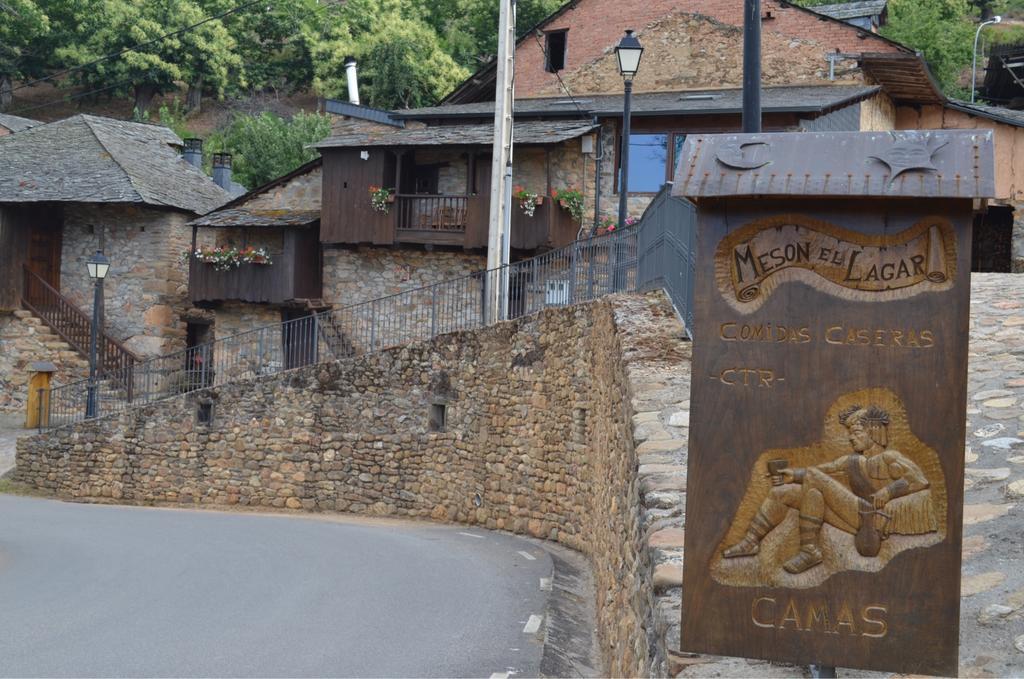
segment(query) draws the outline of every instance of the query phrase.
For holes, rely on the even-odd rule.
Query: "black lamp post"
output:
[[[98,349],[100,322],[103,300],[103,282],[110,268],[110,262],[99,249],[87,262],[89,277],[95,281],[93,313],[91,328],[89,366],[89,381],[87,391],[86,418],[94,418],[98,415],[97,400]]]
[[[626,30],[625,34],[615,49],[620,72],[624,80],[624,97],[623,126],[620,155],[620,196],[618,222],[618,227],[623,229],[627,216],[628,182],[628,168],[631,118],[631,98],[633,79],[637,72],[643,51],[643,47],[635,36],[633,30]]]

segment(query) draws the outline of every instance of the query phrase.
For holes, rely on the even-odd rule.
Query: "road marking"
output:
[[[536,557],[529,553],[521,550],[518,553],[528,560],[536,560]]]
[[[552,591],[552,578],[548,577],[549,578],[545,578],[541,577],[540,580],[540,591]]]
[[[537,615],[531,615],[522,631],[526,634],[535,634],[539,629],[542,622],[542,617]]]
[[[508,679],[511,673],[507,672],[504,672],[502,673],[493,673],[490,675],[490,679]]]
[[[474,534],[466,532],[461,532],[460,530],[459,534],[462,535],[479,539],[483,539],[484,536]]]

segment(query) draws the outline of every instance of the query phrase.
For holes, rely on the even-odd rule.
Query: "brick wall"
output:
[[[568,44],[565,75],[601,57],[606,50],[618,42],[625,28],[640,30],[673,12],[699,14],[736,27],[742,27],[743,0],[634,0],[630,2],[619,0],[583,0],[546,26],[544,30],[568,29]],[[766,46],[776,41],[772,34],[818,43],[824,65],[824,54],[836,50],[849,53],[898,51],[896,47],[876,36],[840,22],[820,19],[805,11],[785,5],[777,0],[765,0],[762,4],[763,13],[770,12],[773,18],[763,22],[763,36]],[[520,97],[536,96],[557,87],[557,78],[544,70],[543,37],[540,45],[530,37],[517,48],[516,94]],[[713,78],[699,86],[716,86],[717,79]],[[653,60],[650,53],[645,53],[645,67]],[[766,63],[773,57],[766,54]]]
[[[634,82],[635,91],[642,92],[742,86],[743,64],[742,29],[710,17],[679,11],[660,18],[645,26],[637,26],[638,36],[645,49],[640,70]],[[828,82],[828,63],[824,60],[825,45],[814,37],[797,38],[766,30],[762,37],[762,83],[766,85],[802,85]],[[588,62],[562,74],[562,80],[572,93],[621,93],[623,87],[612,43]],[[530,68],[517,63],[517,96],[557,96],[565,93],[556,79],[537,84],[521,95],[519,87],[520,73]],[[845,80],[860,78],[858,74]]]

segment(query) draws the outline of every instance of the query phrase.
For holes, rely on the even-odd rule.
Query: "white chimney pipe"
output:
[[[360,105],[359,99],[357,73],[357,63],[354,57],[348,56],[344,62],[344,67],[346,72],[349,102],[355,105]]]

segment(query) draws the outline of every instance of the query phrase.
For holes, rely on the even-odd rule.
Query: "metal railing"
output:
[[[690,260],[675,259],[672,238],[646,232],[643,219],[638,227],[607,235],[579,240],[563,248],[502,267],[344,307],[237,334],[179,352],[145,361],[122,373],[107,373],[97,386],[97,416],[102,416],[167,398],[316,363],[374,352],[456,331],[474,329],[488,324],[484,301],[492,285],[501,290],[508,318],[515,318],[547,308],[584,302],[615,292],[630,292],[664,286],[685,318],[685,291],[672,281],[688,277],[673,270]],[[48,399],[41,397],[40,428],[61,426],[84,420],[88,379],[52,389]],[[651,228],[661,229],[657,220],[651,220]],[[679,298],[672,290],[683,290]]]
[[[88,359],[90,349],[92,320],[72,302],[26,265],[23,269],[24,275],[23,283],[22,304],[39,318],[73,349]],[[101,333],[97,348],[97,369],[102,374],[120,374],[130,370],[139,359],[119,342],[105,333]]]

